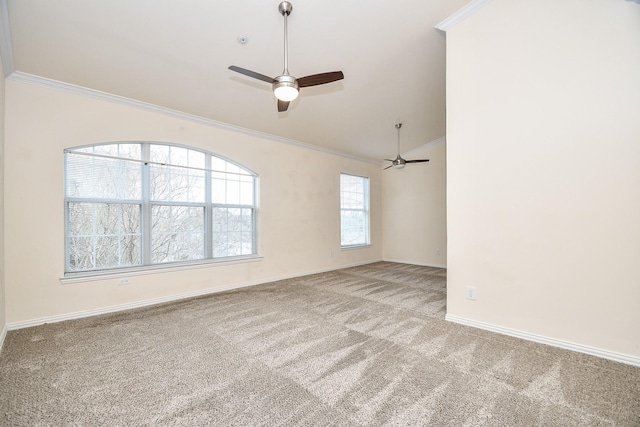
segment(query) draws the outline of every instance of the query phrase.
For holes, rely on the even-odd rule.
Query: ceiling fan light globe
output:
[[[393,168],[398,169],[402,169],[407,165],[404,163],[398,163],[393,165]]]
[[[275,96],[280,100],[285,102],[289,102],[297,98],[299,91],[299,86],[295,77],[289,75],[287,70],[285,69],[282,75],[276,77],[273,86],[273,91]]]
[[[274,89],[274,94],[279,100],[283,101],[288,102],[292,101],[298,97],[299,92],[296,87],[290,86],[286,83],[281,83],[276,87]]]

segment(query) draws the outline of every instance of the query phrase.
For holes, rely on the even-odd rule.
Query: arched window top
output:
[[[256,255],[257,175],[248,169],[226,158],[195,148],[156,142],[113,142],[65,149],[65,233],[66,273],[91,272],[173,263],[194,262]]]
[[[202,161],[206,156],[210,156],[211,160],[210,170],[221,172],[236,173],[245,175],[258,176],[255,172],[229,159],[215,153],[187,146],[162,142],[132,142],[108,142],[65,149],[66,152],[85,153],[92,155],[143,161],[164,165],[168,165],[198,169],[206,169],[206,165]],[[146,144],[150,147],[148,156],[144,155],[143,148]]]

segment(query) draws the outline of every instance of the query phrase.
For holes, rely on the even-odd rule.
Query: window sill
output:
[[[186,263],[180,263],[137,267],[133,267],[126,269],[121,269],[97,272],[75,273],[71,273],[66,276],[59,279],[62,284],[69,284],[93,281],[107,280],[112,279],[153,274],[213,267],[221,265],[228,265],[262,261],[264,257],[257,255],[252,255],[219,260],[203,260]]]
[[[358,245],[342,246],[341,245],[341,250],[348,250],[363,249],[370,248],[371,246],[371,244],[362,244]]]

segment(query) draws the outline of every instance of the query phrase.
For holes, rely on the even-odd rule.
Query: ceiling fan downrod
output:
[[[290,75],[288,68],[288,31],[287,18],[290,14],[293,8],[291,3],[287,1],[282,1],[278,7],[279,12],[283,15],[284,19],[284,68],[282,73],[283,74],[274,78],[273,87],[274,94],[280,101],[289,102],[297,98],[299,91],[299,85],[296,78]]]
[[[405,167],[406,163],[406,161],[401,157],[400,152],[400,130],[403,124],[399,122],[394,125],[396,126],[397,132],[397,157],[392,162],[392,166],[397,169],[401,169]]]
[[[291,3],[287,1],[282,1],[279,5],[278,9],[284,18],[284,67],[283,74],[289,74],[288,67],[288,31],[287,18],[291,13],[293,8]]]

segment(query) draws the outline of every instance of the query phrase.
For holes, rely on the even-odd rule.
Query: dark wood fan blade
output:
[[[287,111],[289,104],[289,102],[288,101],[284,101],[278,100],[277,107],[278,105],[278,112],[283,112]]]
[[[324,84],[344,79],[344,74],[340,71],[333,71],[335,72],[330,72],[318,74],[302,77],[297,80],[299,87],[307,87],[311,86]]]
[[[395,160],[389,159],[385,159],[383,160],[392,162]]]
[[[429,159],[419,159],[415,160],[406,160],[406,163],[414,163],[429,162]]]
[[[256,79],[264,81],[268,83],[273,83],[274,79],[265,75],[232,65],[233,66],[227,67],[231,70],[242,74]]]
[[[390,165],[387,167],[382,170],[385,170],[391,168],[393,165],[394,164]]]

